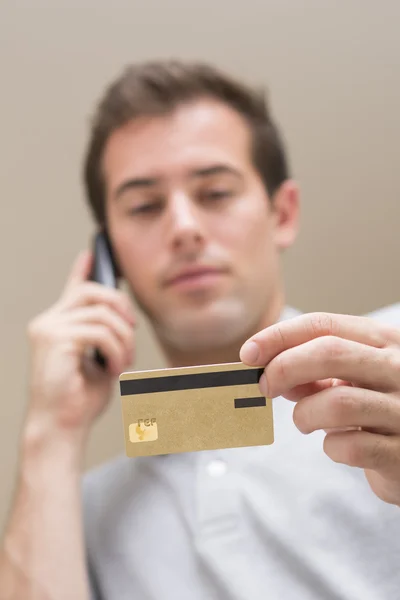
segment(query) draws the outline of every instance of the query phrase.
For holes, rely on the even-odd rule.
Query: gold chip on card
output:
[[[155,417],[151,419],[139,419],[139,421],[129,425],[129,440],[133,443],[154,441],[158,439],[158,429]]]

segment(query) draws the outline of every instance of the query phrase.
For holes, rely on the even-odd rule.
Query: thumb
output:
[[[93,261],[93,254],[91,250],[87,249],[81,251],[78,256],[75,260],[72,267],[67,280],[65,287],[65,292],[70,291],[78,285],[85,281],[89,278],[92,267]]]

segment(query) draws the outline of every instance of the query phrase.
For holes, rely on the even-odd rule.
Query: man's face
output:
[[[110,136],[105,150],[103,164],[107,202],[106,210],[111,240],[122,271],[139,304],[151,321],[161,342],[168,347],[189,351],[222,347],[243,339],[263,324],[268,308],[280,292],[279,250],[291,243],[296,227],[296,192],[282,190],[289,197],[270,201],[262,182],[251,161],[251,140],[248,126],[241,116],[223,103],[205,99],[183,106],[167,116],[137,119],[122,127]]]

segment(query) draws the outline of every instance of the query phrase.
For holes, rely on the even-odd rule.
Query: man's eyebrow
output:
[[[132,178],[125,181],[117,187],[115,194],[114,193],[115,198],[119,198],[126,190],[146,188],[152,187],[160,183],[161,180],[159,178],[145,177],[140,177],[138,178]]]
[[[125,181],[118,186],[114,195],[117,199],[123,195],[123,193],[129,190],[148,188],[155,186],[161,183],[161,178],[157,177],[140,177],[136,178],[132,178]],[[232,166],[223,164],[214,164],[206,167],[195,169],[190,173],[190,177],[204,177],[226,173],[234,175],[237,177],[242,178],[241,172]]]
[[[205,177],[214,175],[227,173],[228,174],[232,174],[238,177],[242,178],[241,172],[235,168],[229,165],[221,164],[213,165],[193,170],[191,174],[194,177]]]

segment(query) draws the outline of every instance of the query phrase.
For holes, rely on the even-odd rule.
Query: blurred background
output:
[[[18,438],[27,400],[28,351],[25,330],[30,319],[56,301],[76,253],[90,242],[93,227],[85,203],[81,181],[81,165],[92,108],[106,85],[128,62],[151,58],[172,57],[208,60],[253,83],[267,87],[273,111],[284,132],[294,174],[302,188],[302,231],[296,246],[284,256],[288,303],[304,311],[322,310],[362,314],[400,300],[399,264],[400,248],[400,169],[398,165],[400,130],[400,38],[398,31],[400,4],[397,0],[348,0],[344,3],[333,0],[185,0],[0,0],[0,179],[1,225],[0,248],[1,292],[0,366],[1,374],[0,431],[0,525],[1,529],[12,497],[18,454]],[[94,430],[87,457],[86,468],[124,452],[119,400],[117,393],[113,404]],[[140,317],[137,368],[157,368],[163,362],[146,322]]]

